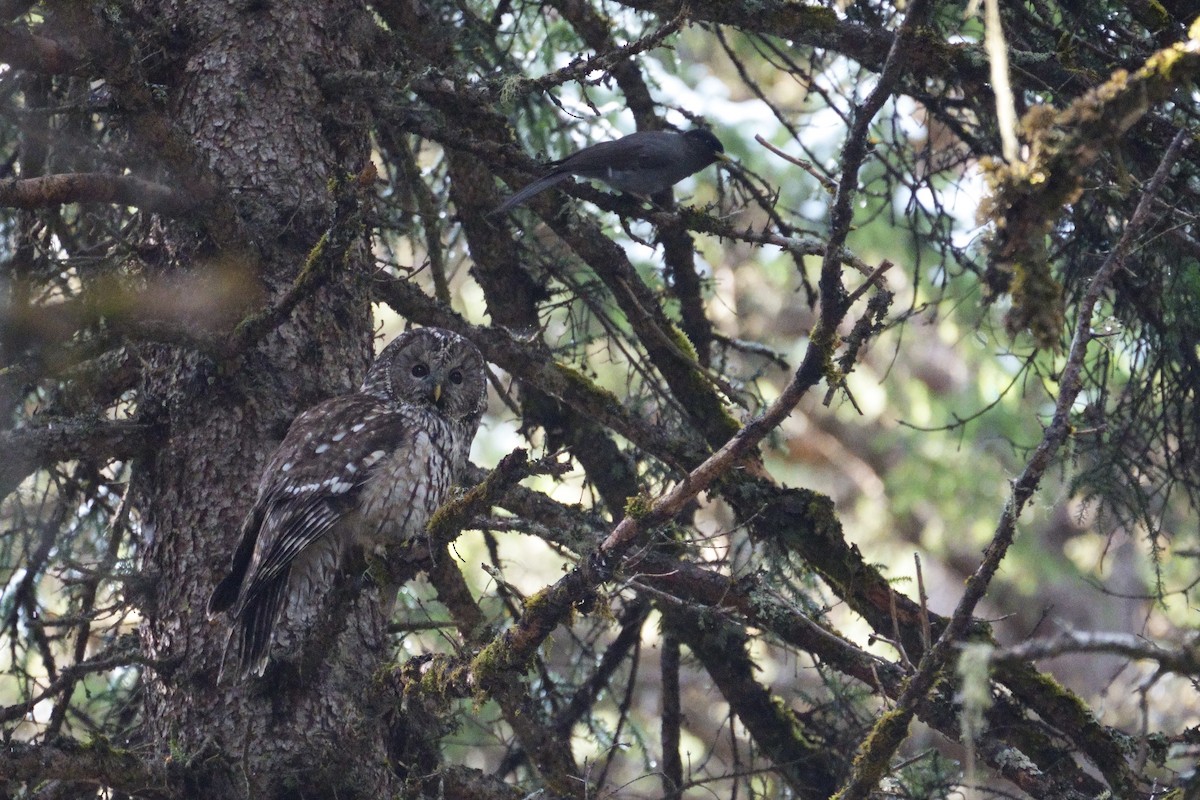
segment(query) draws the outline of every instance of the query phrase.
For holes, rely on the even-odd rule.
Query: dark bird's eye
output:
[[[463,373],[459,370],[455,370],[450,373],[449,378],[451,382],[457,385],[462,383],[463,379]]]
[[[429,374],[429,370],[428,366],[422,363],[417,363],[412,367],[411,374],[417,378],[423,378]]]

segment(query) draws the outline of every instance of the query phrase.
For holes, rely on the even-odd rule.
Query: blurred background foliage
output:
[[[811,396],[771,440],[767,455],[770,472],[786,484],[813,488],[833,496],[846,533],[905,593],[914,594],[914,553],[920,555],[934,610],[947,613],[993,532],[1014,476],[1039,440],[1055,398],[1062,353],[1039,351],[1025,335],[1010,336],[1003,324],[1006,300],[987,304],[981,280],[984,225],[976,213],[985,189],[979,171],[980,144],[994,135],[986,107],[943,86],[937,115],[908,95],[890,101],[873,126],[874,158],[863,170],[851,250],[868,265],[888,259],[903,265],[886,278],[897,298],[889,327],[870,347],[831,404]],[[1159,379],[1146,354],[1160,348],[1136,310],[1114,298],[1097,314],[1110,328],[1091,353],[1093,379],[1070,452],[1046,482],[992,593],[988,611],[1011,641],[1066,627],[1136,632],[1175,639],[1190,629],[1196,527],[1190,470],[1147,472],[1144,463],[1165,440],[1148,432],[1138,437],[1137,383]],[[832,196],[821,180],[835,180],[848,109],[869,91],[875,76],[848,58],[722,27],[694,26],[638,62],[671,122],[685,128],[693,114],[712,124],[741,168],[778,194],[772,208],[799,229],[821,235]],[[773,247],[753,248],[714,237],[696,242],[703,265],[709,313],[723,342],[760,344],[769,350],[728,348],[720,369],[741,389],[750,412],[773,398],[806,347],[817,256],[797,264]],[[552,92],[553,104],[516,102],[507,110],[526,151],[547,159],[632,131],[621,94],[603,77],[597,85],[565,84]],[[1072,296],[1111,246],[1138,192],[1130,175],[1122,188],[1098,181],[1054,232],[1055,262]],[[584,366],[606,387],[624,397],[639,381],[627,359],[586,343],[604,335],[584,306],[588,284],[573,283],[552,318],[563,326],[560,356]],[[1113,658],[1068,656],[1046,663],[1068,685],[1104,702],[1114,721],[1132,722],[1137,712],[1131,701],[1149,674]],[[554,12],[528,10],[511,18],[511,55],[530,79],[565,66],[586,47]],[[746,206],[728,175],[706,171],[676,191],[686,203],[708,204],[748,229],[765,224],[761,210]],[[1166,680],[1152,692],[1171,706],[1158,709],[1178,731],[1196,724],[1198,703],[1188,681]],[[613,217],[601,217],[653,284],[659,265],[648,228],[623,229]],[[983,35],[979,20],[947,7],[940,33],[968,44]],[[1189,317],[1200,306],[1183,300],[1195,263],[1152,269],[1181,284],[1170,308]],[[650,33],[659,22],[617,8],[612,19],[630,42]],[[499,417],[476,446],[481,463],[508,452],[497,432],[520,421]],[[801,679],[788,653],[765,649],[758,666],[786,682]],[[462,253],[460,308],[482,323],[485,317],[467,278],[469,255]],[[717,504],[703,507],[698,524],[732,540],[728,514]],[[1142,235],[1136,260],[1162,258],[1173,251],[1154,231]],[[812,163],[811,174],[783,162],[753,141],[756,135]],[[1043,28],[1009,32],[1020,42],[1041,41],[1065,22],[1053,14]],[[542,486],[567,502],[589,502],[586,490],[572,482]],[[1112,32],[1123,22],[1119,10],[1105,6],[1088,35]],[[1162,227],[1188,225],[1191,214],[1166,199]],[[1070,95],[1027,91],[1021,101],[1063,104]],[[843,10],[850,19],[882,13],[877,4],[852,3]],[[1142,43],[1107,66],[1132,65],[1151,51]],[[483,542],[458,543],[466,565],[482,558]],[[524,586],[531,592],[553,576],[537,569]],[[1049,8],[1030,4],[1014,15],[1046,14]],[[964,141],[946,122],[966,126],[972,137]],[[541,563],[514,548],[514,561]],[[1103,171],[1123,169],[1117,153]]]

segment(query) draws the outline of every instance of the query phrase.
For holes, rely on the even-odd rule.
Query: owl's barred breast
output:
[[[433,414],[416,412],[410,429],[414,432],[412,441],[382,456],[372,469],[371,476],[363,487],[355,529],[358,544],[369,550],[384,544],[402,542],[423,534],[428,520],[445,499],[465,460],[466,452],[461,439],[443,419]]]

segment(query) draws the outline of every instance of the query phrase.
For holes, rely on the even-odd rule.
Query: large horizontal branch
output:
[[[16,180],[0,181],[0,206],[27,209],[51,207],[71,203],[109,203],[133,207],[170,216],[182,216],[196,207],[194,197],[167,186],[129,175],[117,175],[106,173],[68,173]]]
[[[722,0],[702,0],[688,4],[692,20],[728,25],[744,31],[779,37],[795,44],[820,48],[846,55],[873,71],[881,71],[894,40],[894,34],[882,26],[874,27],[846,20],[832,8],[790,0],[770,0],[750,2]],[[914,32],[918,46],[913,48],[909,74],[953,76],[960,82],[986,84],[988,80],[988,65],[981,48],[948,44],[934,28]],[[678,0],[620,0],[623,5],[669,18],[677,13]]]
[[[77,418],[21,428],[0,433],[0,453],[5,453],[0,463],[0,497],[6,497],[32,472],[59,462],[74,460],[89,460],[100,462],[134,457],[147,451],[156,440],[159,432],[155,426],[124,420],[81,419]]]
[[[141,798],[173,798],[179,796],[178,789],[171,785],[166,771],[157,769],[133,751],[113,748],[97,741],[84,745],[63,739],[51,744],[34,744],[11,742],[0,749],[0,773],[6,780],[38,787],[53,781],[81,786],[78,796],[86,796],[85,786],[94,794],[96,788],[105,787]],[[64,791],[61,796],[77,796]]]
[[[818,657],[822,663],[873,688],[881,688],[888,694],[896,693],[904,674],[899,667],[861,649],[827,625],[809,617],[764,583],[759,576],[731,576],[646,548],[629,559],[624,568],[623,579],[640,591],[677,599],[683,603],[717,609],[738,616],[751,626],[770,632],[781,641]],[[579,554],[589,552],[608,536],[610,526],[597,515],[581,507],[565,505],[535,490],[510,484],[496,504],[522,519],[538,521],[543,530],[541,538]],[[494,473],[470,466],[466,480],[478,484],[488,479]]]
[[[1121,632],[1095,632],[1066,630],[1052,636],[1029,641],[993,651],[990,657],[992,661],[1022,662],[1055,657],[1072,653],[1092,653],[1117,655],[1128,659],[1152,661],[1162,669],[1181,675],[1200,676],[1200,652],[1197,648],[1195,640],[1182,647],[1165,647],[1143,637]]]

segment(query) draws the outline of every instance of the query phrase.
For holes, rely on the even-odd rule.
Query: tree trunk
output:
[[[356,388],[373,353],[367,286],[370,263],[366,237],[361,234],[339,274],[245,352],[223,360],[184,347],[158,346],[148,368],[140,414],[170,419],[170,432],[163,446],[136,470],[148,538],[143,567],[149,582],[142,634],[150,658],[183,666],[147,670],[145,701],[148,743],[166,758],[208,765],[207,797],[390,796],[394,777],[386,759],[384,719],[369,709],[361,691],[384,656],[381,593],[370,589],[348,594],[348,629],[334,633],[331,653],[299,673],[242,679],[232,668],[217,680],[228,632],[227,619],[205,619],[205,600],[226,567],[264,462],[297,414],[320,399]],[[261,286],[255,307],[276,303],[294,283],[316,242],[333,221],[332,180],[361,170],[367,157],[366,126],[349,124],[361,111],[322,94],[317,81],[326,72],[357,67],[355,30],[369,30],[359,4],[348,2],[165,2],[147,8],[180,49],[169,60],[171,115],[192,140],[200,172],[210,175],[251,248],[206,242],[186,220],[161,231],[163,281],[184,291],[214,278]],[[207,758],[214,752],[238,754],[237,761]]]

